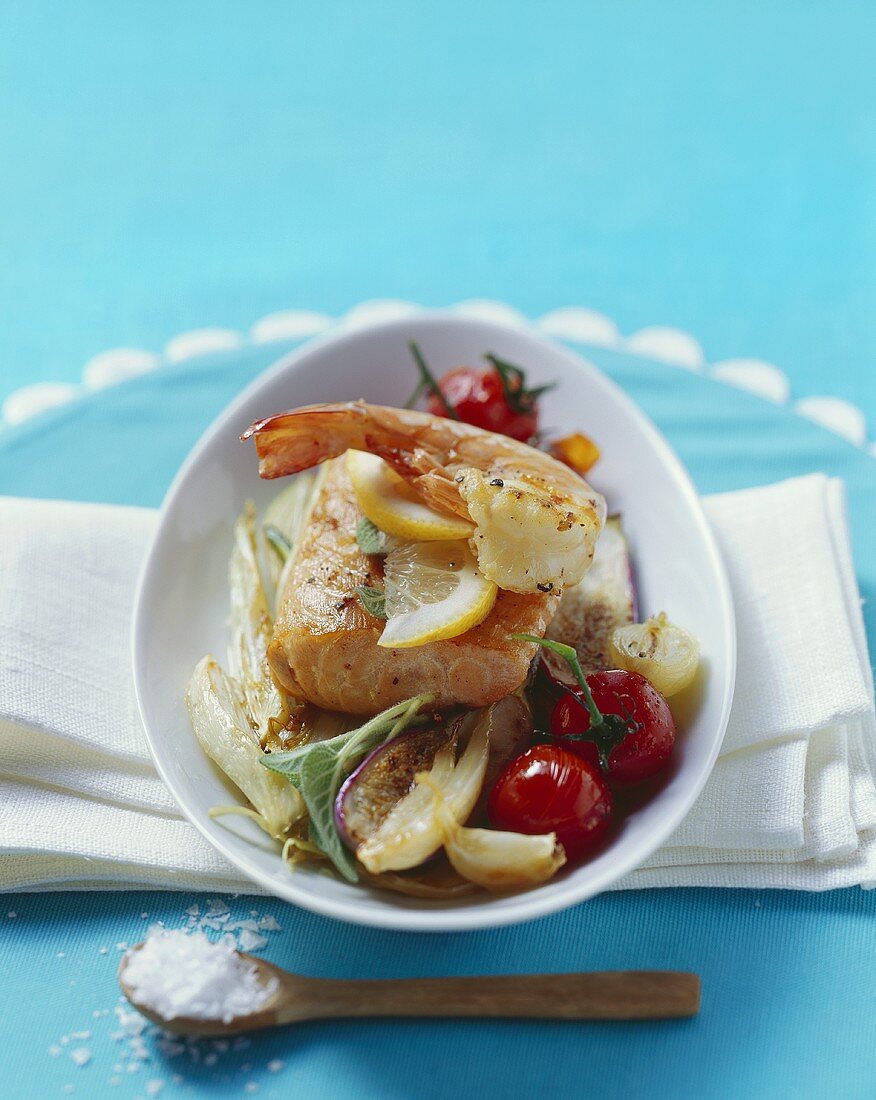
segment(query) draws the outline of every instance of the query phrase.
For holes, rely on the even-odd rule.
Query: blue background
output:
[[[4,0],[0,15],[0,395],[36,379],[77,381],[88,357],[119,343],[158,350],[181,330],[213,324],[246,330],[260,315],[291,306],[338,314],[365,298],[400,297],[435,306],[474,296],[506,300],[531,317],[568,303],[603,310],[627,333],[649,324],[675,324],[699,337],[710,360],[755,354],[785,369],[798,396],[827,392],[852,399],[876,422],[872,304],[876,295],[876,70],[872,58],[876,13],[872,4],[741,0],[725,5],[669,2],[372,4],[57,4]],[[261,1082],[261,1095],[352,1098],[562,1096],[649,1097],[872,1097],[876,1091],[876,1000],[872,978],[876,897],[856,890],[818,896],[773,892],[667,891],[603,896],[574,911],[520,928],[457,936],[410,937],[343,927],[274,902],[235,902],[276,913],[286,931],[271,938],[269,957],[312,974],[373,976],[645,966],[694,968],[704,976],[704,1012],[689,1023],[617,1026],[406,1022],[310,1025],[265,1038],[215,1069],[161,1062],[108,1091],[114,1044],[89,1012],[114,1004],[115,942],[143,934],[142,910],[175,922],[192,897],[124,894],[13,897],[0,913],[0,1084],[10,1098],[57,1096],[68,1081],[80,1096],[142,1097],[146,1080],[183,1072],[185,1083],[161,1095],[241,1096],[245,1080]],[[248,350],[145,377],[43,417],[48,438],[23,425],[0,440],[0,492],[156,505],[183,455],[212,414],[279,349]],[[823,468],[846,478],[871,645],[876,634],[876,523],[872,459],[815,426],[742,393],[629,357],[592,352],[665,429],[705,492]],[[81,1070],[46,1053],[61,1033],[94,1026],[93,1063]],[[286,1061],[281,1075],[264,1073],[269,1057]]]
[[[865,2],[746,0],[707,5],[691,0],[513,3],[503,0],[445,0],[441,3],[207,3],[5,0],[0,9],[0,393],[36,378],[77,380],[86,359],[112,345],[158,348],[183,329],[213,325],[243,328],[274,309],[303,306],[336,314],[369,297],[400,297],[435,306],[475,296],[506,300],[531,316],[568,303],[604,310],[626,333],[653,323],[680,326],[701,339],[710,360],[755,354],[788,371],[798,396],[826,391],[853,400],[876,418],[874,300],[876,296],[876,6]]]

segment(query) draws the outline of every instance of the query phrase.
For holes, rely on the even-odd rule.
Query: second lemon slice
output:
[[[464,518],[435,511],[422,502],[399,475],[377,455],[351,449],[346,456],[347,467],[360,508],[371,521],[384,532],[402,538],[418,541],[427,541],[469,538],[473,533],[474,525]]]
[[[478,571],[476,559],[464,540],[406,544],[390,552],[385,559],[384,574],[387,622],[378,644],[388,648],[408,648],[458,636],[482,622],[492,610],[498,591],[497,586]]]

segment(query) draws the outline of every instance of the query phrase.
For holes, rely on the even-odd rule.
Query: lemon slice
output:
[[[347,467],[359,505],[367,518],[383,531],[391,535],[416,541],[428,541],[469,538],[473,533],[474,525],[466,519],[435,511],[422,502],[399,475],[377,455],[351,449],[346,456]]]
[[[408,648],[458,636],[482,622],[492,609],[499,588],[478,571],[476,560],[465,540],[408,543],[390,552],[385,559],[384,574],[387,622],[378,644],[388,648]]]

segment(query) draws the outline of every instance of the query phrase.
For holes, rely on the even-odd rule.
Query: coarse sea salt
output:
[[[129,954],[125,970],[125,982],[131,988],[133,999],[168,1019],[183,1017],[218,1020],[228,1023],[235,1017],[259,1011],[276,991],[278,983],[273,977],[263,984],[255,966],[235,952],[233,943],[210,941],[204,933],[157,929],[151,931],[139,950]]]

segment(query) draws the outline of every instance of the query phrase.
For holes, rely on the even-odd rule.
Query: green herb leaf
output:
[[[555,387],[556,383],[551,383],[530,389],[526,389],[525,376],[523,369],[492,354],[485,354],[484,358],[492,365],[499,375],[507,404],[516,413],[524,414],[532,412],[537,401],[544,393]]]
[[[579,684],[583,698],[582,702],[590,717],[590,727],[585,733],[565,735],[566,739],[591,742],[595,744],[602,769],[608,771],[610,755],[614,748],[640,727],[631,715],[603,714],[595,703],[575,649],[568,645],[556,641],[527,634],[512,634],[511,638],[533,642],[556,653],[566,661]]]
[[[267,540],[280,557],[281,561],[285,563],[292,549],[290,542],[282,531],[277,527],[272,524],[265,524],[263,527],[263,532]]]
[[[374,617],[385,620],[387,619],[387,615],[385,603],[386,599],[383,591],[372,587],[363,585],[359,586],[355,589],[356,593],[366,612]]]
[[[357,525],[356,538],[359,549],[364,553],[370,555],[381,555],[387,553],[387,534],[381,530],[369,519],[363,516]]]
[[[299,790],[306,804],[309,816],[308,839],[315,843],[332,862],[344,878],[351,882],[359,881],[355,858],[344,843],[338,832],[334,819],[334,804],[343,776],[340,767],[340,756],[330,750],[307,754],[301,764]]]
[[[420,380],[413,394],[406,404],[406,408],[412,407],[416,402],[424,390],[437,398],[443,407],[446,416],[455,420],[459,420],[459,416],[455,409],[446,398],[437,381],[428,366],[417,343],[412,341],[408,345],[417,365],[420,376]]]
[[[325,741],[312,743],[284,753],[265,754],[260,761],[264,766],[287,777],[299,791],[307,807],[309,815],[309,837],[332,861],[342,876],[353,883],[358,880],[357,863],[338,833],[334,818],[334,803],[343,780],[372,748],[395,736],[417,720],[419,710],[433,701],[433,695],[420,695],[388,709],[358,728]]]

